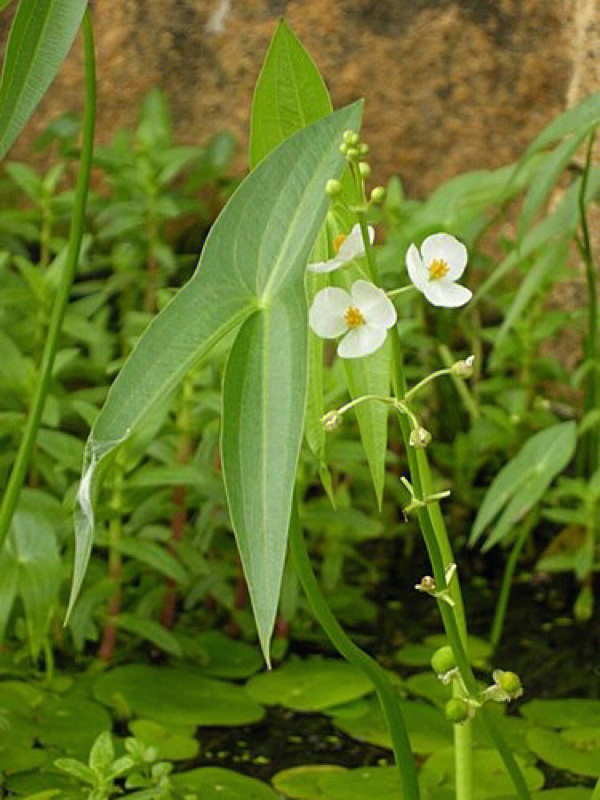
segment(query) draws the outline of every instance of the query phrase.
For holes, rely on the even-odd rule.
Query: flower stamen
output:
[[[444,260],[440,259],[435,259],[430,262],[428,269],[429,275],[429,281],[435,280],[439,280],[443,278],[448,274],[449,270],[449,266]]]
[[[334,239],[332,243],[333,250],[337,254],[345,241],[347,236],[343,234],[338,234]]]
[[[365,324],[365,320],[360,310],[355,306],[349,306],[346,310],[344,314],[344,319],[348,328],[353,329]]]

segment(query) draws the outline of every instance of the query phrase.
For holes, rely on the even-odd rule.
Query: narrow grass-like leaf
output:
[[[568,240],[562,240],[554,247],[542,252],[533,265],[528,271],[524,279],[520,284],[513,300],[508,310],[495,342],[495,348],[499,346],[522,313],[535,293],[548,277],[553,275],[565,261],[568,250]]]
[[[502,539],[511,529],[514,523],[523,517],[540,499],[552,481],[564,468],[572,458],[576,443],[576,424],[572,420],[551,427],[536,434],[530,438],[515,457],[501,470],[493,481],[479,509],[470,537],[469,543],[472,547],[499,513],[500,517],[488,537],[484,549],[488,549]]]
[[[82,19],[86,5],[85,0],[21,0],[13,20],[3,66],[2,79],[0,85],[0,157],[4,156],[37,106],[56,74],[72,44]]]
[[[561,143],[544,161],[540,170],[532,182],[525,199],[518,224],[518,239],[521,240],[536,213],[547,198],[574,153],[589,134],[589,127],[585,127],[573,136]]]
[[[281,21],[271,42],[255,88],[252,109],[249,156],[250,165],[252,169],[270,152],[293,133],[330,114],[332,110],[331,101],[323,80],[310,56],[285,21]]]
[[[235,343],[231,358],[241,371],[242,387],[228,370],[223,427],[224,466],[235,534],[246,550],[252,546],[264,553],[264,531],[268,530],[268,540],[280,554],[285,549],[292,487],[272,479],[281,467],[290,481],[290,464],[297,459],[306,397],[306,311],[304,305],[304,273],[309,253],[327,211],[326,181],[340,174],[344,162],[339,150],[343,130],[360,127],[362,103],[353,104],[295,134],[262,161],[240,186],[210,231],[196,274],[146,330],[114,384],[88,440],[86,462],[79,497],[83,513],[76,528],[76,561],[72,600],[77,596],[89,557],[93,533],[92,499],[96,491],[98,465],[134,428],[223,335],[243,323],[240,341]],[[274,610],[268,606],[274,597],[275,569],[267,572],[268,581],[249,574],[251,596],[261,615],[257,622],[265,651]],[[248,519],[257,519],[256,506],[267,492],[273,495],[262,508],[281,507],[275,521],[263,521],[255,532],[246,528]],[[280,401],[286,403],[293,420],[275,412],[269,420],[269,441],[257,419],[266,420]],[[249,465],[255,483],[232,481],[238,461]],[[228,411],[244,404],[250,395],[264,403],[244,417]],[[232,452],[229,444],[235,437],[253,453]],[[267,378],[270,369],[292,383],[290,387]],[[241,363],[240,354],[246,351],[253,361]],[[264,358],[273,358],[273,367],[260,358]],[[258,440],[247,428],[260,432]]]
[[[569,239],[574,235],[579,219],[578,199],[581,186],[581,176],[569,188],[554,212],[540,221],[523,239],[519,246],[512,250],[479,287],[470,303],[470,308],[484,297],[489,295],[492,289],[523,259],[533,254],[541,247],[547,248],[556,246],[556,239]],[[598,197],[600,193],[600,168],[596,167],[590,170],[585,199],[586,205]]]
[[[576,133],[584,129],[588,132],[595,126],[600,124],[600,93],[596,93],[584,99],[577,105],[568,109],[550,123],[536,138],[529,146],[521,161],[525,160],[532,154],[551,144],[566,135]]]

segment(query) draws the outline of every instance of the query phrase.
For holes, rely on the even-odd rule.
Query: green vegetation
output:
[[[600,418],[596,271],[587,212],[600,198],[600,170],[590,158],[600,113],[600,95],[592,96],[545,127],[516,164],[460,175],[420,202],[406,196],[399,178],[371,188],[368,145],[360,139],[362,102],[334,112],[323,78],[285,21],[276,30],[257,83],[251,118],[250,174],[241,182],[228,175],[236,144],[226,132],[192,148],[174,142],[166,97],[155,89],[142,100],[136,130],[119,132],[109,147],[93,148],[96,69],[91,14],[78,3],[21,0],[13,21],[0,90],[0,152],[6,153],[53,78],[81,23],[85,41],[86,105],[83,122],[66,113],[37,140],[51,165],[43,175],[24,162],[4,161],[0,186],[0,796],[39,800],[104,800],[123,795],[140,800],[359,800],[598,799],[600,790],[600,684],[577,646],[599,640],[593,578],[599,566]],[[562,290],[575,281],[584,300],[571,308]],[[576,649],[560,648],[558,631],[569,629]],[[88,190],[91,166],[98,172],[94,190]]]

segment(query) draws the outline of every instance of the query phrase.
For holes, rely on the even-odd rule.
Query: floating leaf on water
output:
[[[146,719],[139,719],[129,722],[129,728],[132,734],[147,746],[156,747],[158,758],[174,761],[190,759],[195,757],[199,751],[199,743],[193,736],[195,730],[193,726],[181,728],[171,725],[166,727],[155,721]]]
[[[55,800],[83,800],[89,795],[89,791],[81,790],[75,780],[63,774],[58,774],[51,765],[49,768],[43,767],[32,772],[20,773],[7,779],[5,787],[20,797],[26,795],[30,800],[34,797],[42,799],[45,793],[54,792],[48,796]]]
[[[42,744],[57,746],[65,755],[87,761],[92,744],[101,733],[112,729],[112,719],[105,709],[96,702],[75,697],[48,697],[39,711],[37,737]]]
[[[473,754],[473,798],[496,799],[504,795],[514,797],[514,787],[511,779],[498,752],[490,749],[474,749]],[[454,749],[450,747],[439,751],[430,756],[423,766],[421,773],[424,778],[430,773],[438,779],[441,775],[444,782],[454,786],[455,772]],[[515,756],[526,783],[531,792],[541,788],[544,783],[544,777],[542,772],[536,768],[528,765],[521,757]]]
[[[527,741],[530,749],[538,758],[554,767],[580,775],[595,778],[600,777],[600,729],[595,730],[592,735],[590,728],[571,729],[567,731],[558,732],[540,728],[533,728],[528,732]]]
[[[247,682],[247,690],[257,700],[269,705],[277,704],[298,711],[318,711],[359,698],[373,691],[373,685],[360,670],[344,661],[330,659],[310,658],[303,660],[290,661],[280,668],[254,676]]]
[[[600,727],[600,700],[589,700],[578,698],[572,698],[561,700],[532,700],[521,706],[520,711],[529,721],[544,727],[555,728],[582,727]]]
[[[419,701],[401,700],[399,704],[407,729],[412,749],[417,753],[428,754],[452,745],[452,728],[450,724],[436,708]],[[355,739],[391,749],[391,741],[389,731],[383,717],[378,701],[373,697],[369,702],[369,710],[361,716],[344,718],[338,717],[334,719],[336,726],[345,733]]]
[[[37,768],[46,762],[48,758],[47,752],[39,748],[34,748],[22,743],[10,741],[0,747],[0,774],[9,775],[20,772],[26,772]]]
[[[94,697],[110,706],[124,700],[133,713],[169,725],[239,725],[252,723],[262,718],[264,710],[242,687],[205,677],[195,670],[132,664],[116,668],[106,672],[95,682],[93,690]]]
[[[319,784],[322,777],[327,774],[345,772],[346,768],[335,765],[319,764],[321,765],[309,765],[296,767],[284,770],[274,775],[272,779],[273,785],[277,791],[293,800],[320,800],[323,796]]]
[[[262,656],[257,648],[245,642],[234,640],[219,631],[206,631],[195,637],[197,643],[205,652],[208,662],[202,665],[203,672],[214,677],[236,679],[242,679],[247,678],[259,671],[264,663]]]
[[[265,784],[258,780],[226,769],[214,767],[203,767],[172,776],[170,780],[175,789],[183,793],[188,792],[197,792],[203,800],[279,800],[278,796]]]
[[[399,773],[397,766],[385,766],[381,767],[364,767],[337,773],[330,772],[322,775],[317,782],[321,794],[316,795],[316,800],[381,800],[399,800],[402,796]],[[436,781],[430,783],[426,777],[425,782],[420,775],[419,782],[422,789],[435,785]]]
[[[445,685],[430,670],[410,676],[405,682],[405,686],[409,693],[422,697],[430,701],[439,708],[443,709],[446,703],[451,696],[451,690],[449,686]]]

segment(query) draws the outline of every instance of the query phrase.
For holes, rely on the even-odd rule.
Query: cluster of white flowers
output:
[[[338,355],[344,358],[358,358],[374,352],[383,345],[388,331],[397,321],[396,310],[385,292],[368,281],[357,280],[348,292],[340,288],[330,287],[317,292],[309,313],[309,324],[313,331],[322,338],[336,338],[343,335],[337,349]],[[406,255],[406,266],[411,283],[435,306],[458,307],[468,302],[473,295],[470,291],[456,282],[464,273],[468,256],[466,247],[454,237],[445,233],[437,233],[426,238],[419,249],[411,243]],[[327,273],[338,269],[364,254],[365,250],[360,228],[357,224],[346,237],[339,237],[334,244],[335,256],[327,261],[309,264],[308,270],[319,273]],[[374,242],[374,229],[368,228],[370,241]]]

